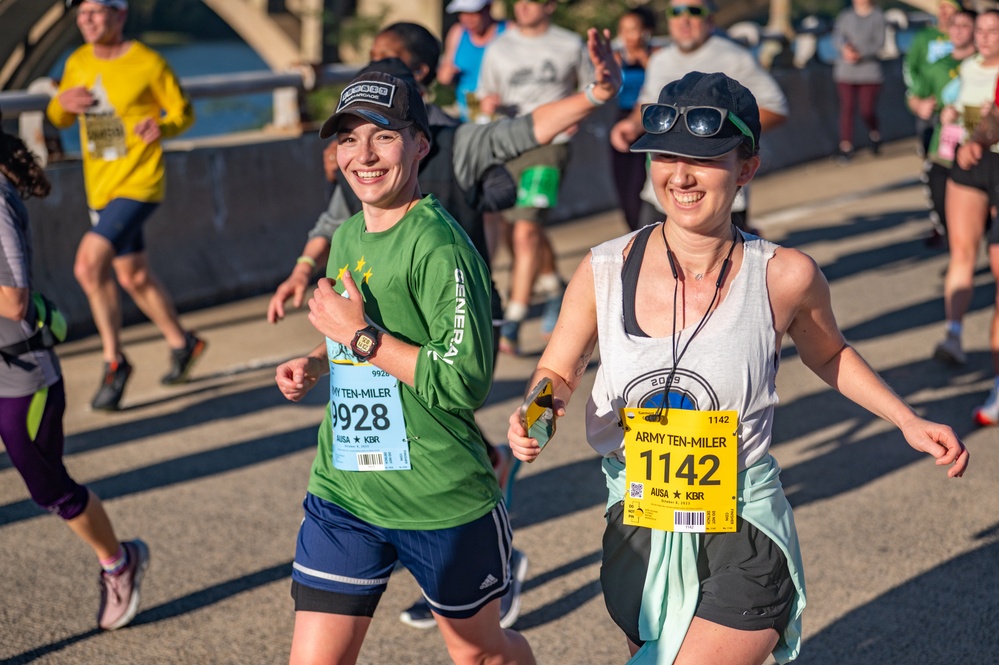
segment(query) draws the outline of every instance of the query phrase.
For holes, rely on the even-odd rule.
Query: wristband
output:
[[[313,270],[317,267],[316,261],[309,256],[301,255],[296,260],[296,264],[300,264],[304,263],[309,265]]]
[[[584,94],[587,100],[594,106],[601,106],[605,104],[607,100],[599,100],[594,96],[593,91],[596,86],[596,82],[590,82],[584,89]]]

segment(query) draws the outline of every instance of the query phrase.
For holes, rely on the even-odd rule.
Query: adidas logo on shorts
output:
[[[498,583],[499,580],[492,575],[490,573],[480,585],[479,589],[483,590]]]

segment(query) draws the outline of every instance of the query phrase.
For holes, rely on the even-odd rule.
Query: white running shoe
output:
[[[528,559],[522,551],[514,549],[511,554],[510,566],[512,578],[510,587],[506,594],[501,598],[500,611],[501,616],[500,621],[501,627],[505,629],[512,627],[520,616],[521,596],[521,588],[526,576],[528,565]]]
[[[999,424],[999,378],[997,378],[984,404],[978,407],[973,410],[973,418],[976,423],[981,426],[993,426]]]
[[[946,364],[957,365],[962,365],[967,362],[967,358],[962,349],[960,337],[949,332],[943,340],[937,344],[934,351],[933,358],[939,362]]]

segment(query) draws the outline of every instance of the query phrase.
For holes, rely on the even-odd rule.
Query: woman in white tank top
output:
[[[547,377],[554,383],[554,412],[562,417],[599,341],[600,365],[585,412],[588,442],[602,455],[609,493],[601,582],[610,615],[629,638],[633,663],[763,663],[771,653],[782,664],[799,655],[805,591],[795,524],[779,482],[779,469],[769,452],[781,340],[790,335],[803,362],[823,380],[854,401],[900,428],[909,445],[948,466],[948,477],[961,477],[968,465],[968,453],[951,428],[922,419],[893,392],[845,340],[832,313],[828,283],[809,256],[737,231],[731,223],[731,206],[738,190],[752,179],[759,166],[760,113],[751,92],[723,74],[692,73],[664,87],[657,103],[643,108],[644,134],[631,151],[652,153],[650,175],[667,220],[597,247],[582,261],[566,291],[559,322],[527,388]],[[536,439],[528,438],[518,412],[510,416],[509,441],[517,458],[532,462],[540,452]],[[755,558],[744,563],[743,551],[751,551]],[[745,591],[759,580],[760,593]]]

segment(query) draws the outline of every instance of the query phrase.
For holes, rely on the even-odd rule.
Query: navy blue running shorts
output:
[[[786,628],[796,591],[783,553],[777,544],[751,524],[738,517],[736,533],[702,534],[698,560],[700,597],[694,616],[737,630],[762,630],[772,628],[780,634]],[[607,525],[603,538],[603,558],[600,577],[606,605],[611,617],[633,643],[641,646],[638,624],[647,570],[649,565],[652,529],[623,524],[623,501],[612,506],[607,514]]]
[[[297,611],[310,611],[357,616],[372,616],[397,560],[412,573],[432,609],[437,613],[450,618],[468,618],[507,591],[511,582],[510,559],[512,548],[512,532],[505,506],[502,502],[484,516],[461,526],[436,530],[403,530],[382,528],[363,521],[335,504],[308,493],[303,504],[305,516],[299,531],[292,575],[292,593]]]
[[[112,199],[104,209],[90,211],[93,232],[107,239],[114,246],[116,256],[138,253],[144,251],[143,224],[160,204],[153,202],[143,202],[122,198]]]

